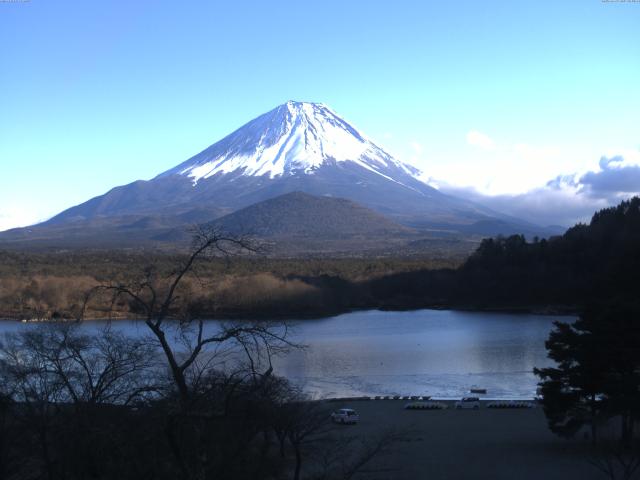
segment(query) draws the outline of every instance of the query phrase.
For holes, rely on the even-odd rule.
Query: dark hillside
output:
[[[261,238],[286,237],[302,237],[334,239],[355,236],[372,236],[405,235],[416,232],[400,225],[380,214],[347,199],[315,196],[300,192],[293,192],[255,204],[223,217],[215,222],[225,231],[236,233],[248,232]]]
[[[517,309],[546,308],[550,306],[576,308],[592,301],[640,302],[640,198],[635,197],[614,207],[596,212],[589,225],[579,224],[570,229],[562,236],[528,242],[520,235],[483,240],[476,252],[456,271],[451,270],[410,272],[373,280],[370,284],[372,294],[384,306],[402,305],[413,306],[438,304],[479,308],[513,308]]]

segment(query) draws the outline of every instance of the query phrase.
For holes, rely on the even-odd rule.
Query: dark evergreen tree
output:
[[[372,280],[368,284],[372,296],[381,307],[399,305],[412,307],[442,305],[484,309],[554,309],[558,311],[575,311],[596,300],[612,304],[631,303],[640,306],[640,197],[635,197],[616,206],[595,213],[589,225],[577,224],[561,236],[529,242],[521,235],[484,239],[471,257],[458,270],[425,270],[401,273]]]
[[[556,367],[535,369],[535,373],[542,379],[540,384],[545,414],[550,428],[553,432],[565,437],[571,437],[584,426],[590,426],[593,442],[597,437],[597,423],[605,408],[605,400],[603,395],[605,376],[600,356],[604,353],[598,349],[597,340],[591,332],[585,329],[581,319],[572,324],[557,322],[546,343],[549,357],[557,363]]]
[[[621,438],[624,444],[630,445],[634,434],[634,425],[640,418],[640,317],[638,309],[625,305],[591,307],[573,324],[557,323],[546,344],[550,358],[557,362],[555,367],[535,369],[535,373],[541,378],[540,386],[543,394],[543,405],[550,429],[560,435],[570,437],[586,425],[590,426],[593,440],[597,438],[597,425],[614,417],[621,418]]]

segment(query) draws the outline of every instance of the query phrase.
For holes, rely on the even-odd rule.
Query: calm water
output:
[[[532,397],[536,389],[536,378],[532,372],[533,367],[549,365],[544,344],[554,320],[572,321],[572,317],[556,317],[520,314],[505,314],[450,311],[421,310],[406,312],[362,311],[319,320],[299,322],[295,328],[294,339],[309,346],[305,350],[293,352],[274,361],[275,371],[298,384],[316,398],[361,395],[427,395],[449,398],[463,396],[472,387],[487,388],[487,397],[494,398]],[[113,322],[116,327],[134,335],[146,334],[145,325],[130,321]],[[0,333],[28,328],[34,325],[0,321]],[[86,328],[100,328],[104,322],[89,322]]]

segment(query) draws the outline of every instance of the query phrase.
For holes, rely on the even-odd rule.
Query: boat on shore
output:
[[[485,394],[487,393],[487,389],[483,388],[471,388],[470,391],[470,393],[477,394]]]

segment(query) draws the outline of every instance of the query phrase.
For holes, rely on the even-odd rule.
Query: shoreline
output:
[[[343,397],[334,397],[310,400],[313,402],[338,403],[363,402],[405,402],[402,404],[410,403],[431,401],[443,403],[450,407],[462,397],[456,397],[428,396],[428,398],[421,396],[390,396],[365,396]],[[505,401],[532,402],[534,408],[538,407],[538,402],[536,398],[532,397],[519,397],[515,396],[501,397],[482,397],[482,394],[467,393],[463,396],[473,397],[474,396],[479,397],[480,405],[486,407],[487,403]]]
[[[506,307],[483,307],[464,305],[451,305],[436,304],[430,305],[405,307],[381,305],[321,311],[310,313],[301,312],[283,313],[260,313],[249,310],[244,312],[232,311],[213,313],[204,317],[196,317],[191,320],[259,320],[270,321],[293,320],[309,321],[330,318],[351,313],[370,311],[391,312],[405,312],[425,310],[445,311],[444,310],[467,312],[509,314],[524,314],[546,316],[574,316],[579,314],[580,310],[577,306],[562,305]],[[117,318],[106,316],[91,317],[80,319],[68,317],[32,320],[8,315],[1,315],[0,321],[14,321],[28,323],[42,323],[60,321],[99,321],[110,320],[114,321],[129,320],[144,320],[144,318],[136,318],[132,315],[130,316]],[[169,320],[178,320],[173,317]]]

